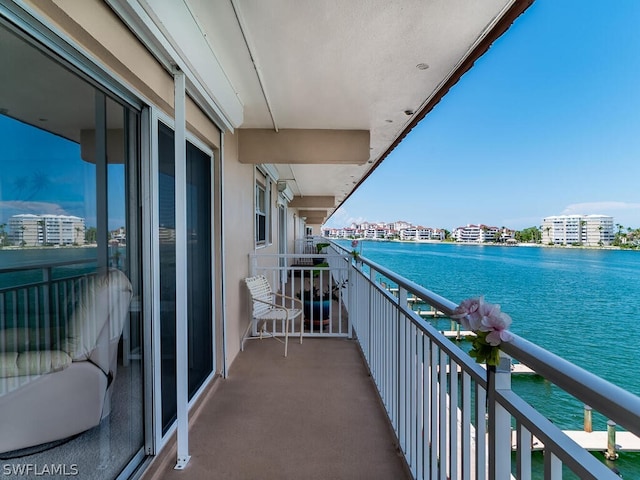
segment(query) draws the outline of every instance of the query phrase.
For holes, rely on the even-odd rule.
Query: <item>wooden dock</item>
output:
[[[427,310],[414,310],[419,316],[424,317],[443,318],[447,316],[443,312],[433,309],[429,309]]]
[[[598,431],[588,432],[577,430],[567,430],[562,432],[572,439],[581,447],[589,451],[596,451],[607,452],[607,431]],[[640,438],[632,433],[625,431],[616,431],[616,452],[636,452],[640,451]],[[532,443],[531,450],[536,451],[544,450],[544,445],[537,437],[532,437]],[[517,445],[516,434],[518,432],[512,431],[512,447],[515,451]]]

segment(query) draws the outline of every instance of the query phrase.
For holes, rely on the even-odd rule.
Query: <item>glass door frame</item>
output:
[[[153,295],[149,295],[150,301],[149,309],[151,321],[148,340],[153,347],[149,349],[150,363],[153,367],[150,376],[152,380],[152,394],[147,405],[153,404],[152,416],[150,420],[151,436],[154,440],[153,453],[159,452],[167,443],[176,430],[178,422],[174,422],[163,436],[162,431],[161,360],[160,303],[160,260],[159,229],[160,225],[159,214],[159,180],[158,123],[160,122],[175,131],[175,120],[157,108],[151,107],[148,128],[150,143],[148,172],[145,172],[149,190],[145,192],[143,204],[143,218],[147,219],[149,231],[145,236],[149,241],[149,253],[144,257],[150,260],[150,267],[147,272],[152,286]],[[212,290],[211,294],[212,330],[212,371],[188,403],[188,409],[197,401],[216,375],[218,370],[217,359],[217,323],[215,319],[215,293],[217,286],[215,271],[215,251],[216,247],[215,224],[215,178],[214,174],[216,157],[213,149],[187,131],[186,140],[210,157],[210,178],[211,190],[210,194],[211,210],[211,263],[210,267]],[[176,205],[176,210],[181,206]]]

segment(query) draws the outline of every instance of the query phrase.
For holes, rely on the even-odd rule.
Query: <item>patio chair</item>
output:
[[[284,355],[286,358],[288,351],[288,340],[290,325],[292,329],[296,318],[302,316],[302,303],[299,299],[282,294],[273,292],[267,279],[262,275],[246,278],[245,282],[248,288],[252,298],[252,322],[256,322],[258,331],[260,332],[260,340],[265,333],[279,341],[282,341],[276,337],[275,331],[269,332],[265,331],[265,327],[268,321],[284,321],[285,350]],[[303,334],[303,324],[301,318],[300,333],[300,344],[302,344]],[[294,307],[300,308],[292,308],[282,305],[287,301]],[[248,339],[246,334],[243,339],[242,346],[244,346],[244,340]],[[283,304],[275,303],[279,298]]]

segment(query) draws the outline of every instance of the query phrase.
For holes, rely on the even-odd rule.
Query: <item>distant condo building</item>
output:
[[[17,246],[71,245],[81,245],[85,244],[85,223],[83,218],[73,216],[59,215],[47,215],[20,214],[10,217],[8,224],[9,228],[8,239],[10,244]]]
[[[323,234],[325,237],[336,238],[359,238],[380,240],[391,239],[398,239],[408,241],[420,241],[445,240],[445,231],[442,229],[419,226],[415,226],[408,222],[404,221],[398,221],[389,223],[374,223],[364,222],[360,224],[353,224],[349,227],[339,228],[324,229]]]
[[[470,225],[458,227],[452,232],[452,236],[457,242],[466,243],[476,243],[497,242],[512,243],[515,239],[515,231],[504,227],[501,228],[493,226],[468,224]]]
[[[547,217],[543,219],[542,230],[542,244],[567,245],[604,246],[612,245],[615,237],[613,217],[602,215],[561,215]]]

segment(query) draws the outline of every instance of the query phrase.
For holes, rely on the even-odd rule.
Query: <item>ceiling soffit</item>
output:
[[[293,200],[290,202],[289,206],[294,208],[305,209],[330,209],[335,207],[335,197],[331,196],[295,196]]]
[[[348,164],[363,165],[369,160],[369,131],[363,130],[316,130],[282,129],[277,132],[271,129],[239,129],[238,134],[239,162],[243,163],[264,164]]]

